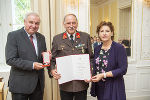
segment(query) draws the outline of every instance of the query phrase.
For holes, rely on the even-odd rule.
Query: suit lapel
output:
[[[36,57],[36,53],[34,48],[31,42],[30,41],[28,36],[24,29],[22,28],[23,33],[22,31],[23,34],[23,38],[25,39],[25,44],[26,42],[31,51],[29,51],[33,53],[31,54],[34,54]]]
[[[42,55],[40,54],[41,52],[41,48],[42,48],[40,40],[40,36],[36,33],[37,43],[38,52],[38,56]]]

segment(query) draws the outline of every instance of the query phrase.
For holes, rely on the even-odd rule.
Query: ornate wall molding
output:
[[[141,36],[142,42],[141,54],[142,52],[141,57],[141,58],[145,60],[150,60],[150,55],[149,57],[150,53],[150,48],[149,44],[150,36],[149,32],[150,24],[149,25],[150,21],[149,17],[150,15],[150,8],[149,8],[145,6],[143,6],[142,13],[142,30],[141,34],[142,38]]]

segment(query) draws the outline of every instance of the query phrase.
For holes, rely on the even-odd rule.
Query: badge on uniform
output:
[[[63,50],[65,46],[63,45],[60,46],[62,50]]]
[[[78,44],[78,45],[74,47],[78,48],[83,47],[86,45],[84,44],[80,44],[82,43]]]
[[[78,45],[74,47],[78,48],[82,48],[82,53],[85,53],[85,51],[83,47],[86,45],[84,44],[80,44],[82,43],[78,44]]]
[[[85,53],[85,51],[83,47],[82,48],[82,53]]]

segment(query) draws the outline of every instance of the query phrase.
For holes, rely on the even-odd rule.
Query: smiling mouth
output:
[[[69,27],[69,30],[75,30],[75,28],[73,27]]]
[[[70,31],[74,31],[74,29],[69,29]]]

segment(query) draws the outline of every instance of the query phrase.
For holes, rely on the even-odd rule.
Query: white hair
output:
[[[69,16],[74,16],[75,17],[77,22],[78,22],[78,20],[75,14],[68,14],[66,15],[65,16],[63,22],[64,23],[65,23],[66,17]]]
[[[25,21],[28,17],[28,16],[32,15],[36,16],[40,18],[38,14],[34,12],[29,12],[28,14],[27,12],[24,18]]]

